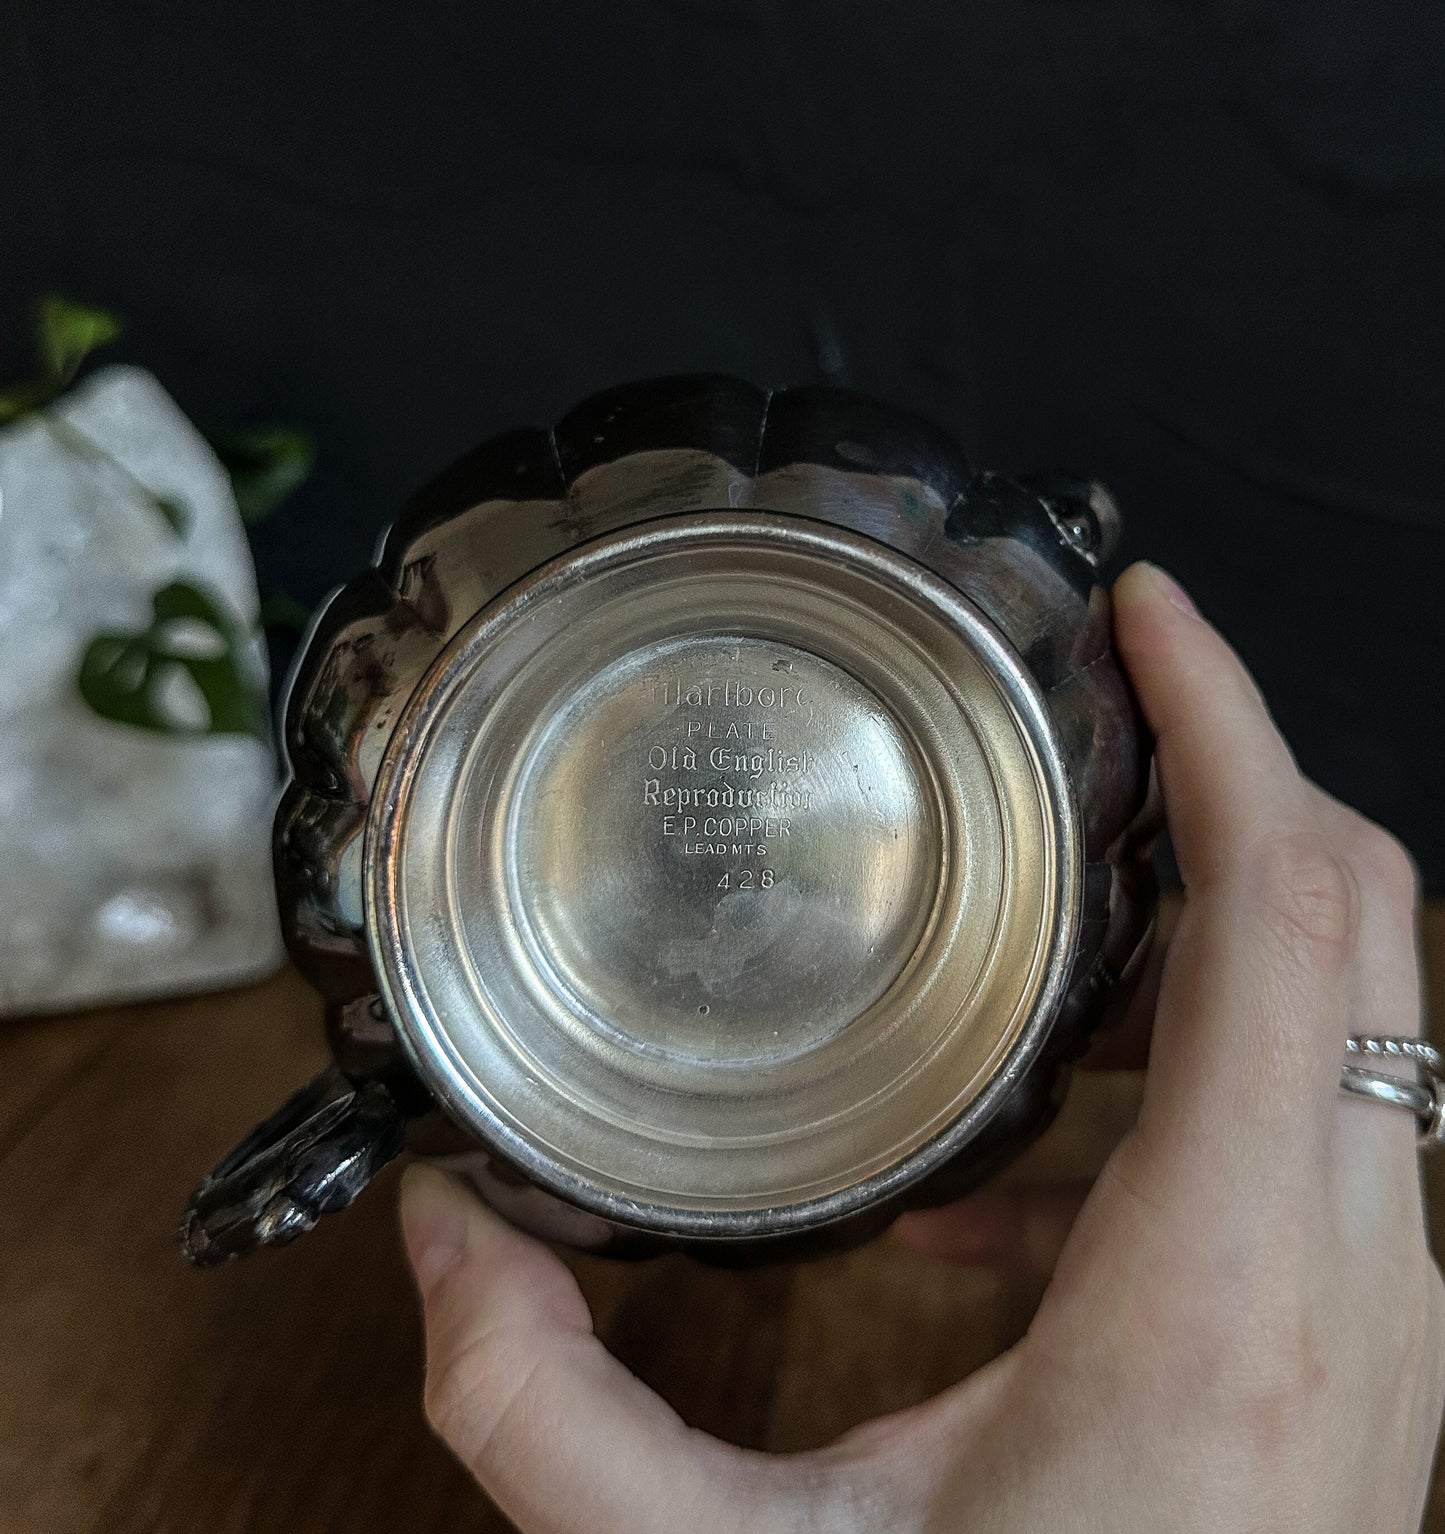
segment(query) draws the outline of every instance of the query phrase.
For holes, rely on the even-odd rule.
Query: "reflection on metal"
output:
[[[377,1143],[399,1143],[400,1108],[441,1107],[412,1128],[413,1141],[467,1156],[477,1182],[519,1224],[613,1250],[770,1251],[866,1235],[904,1206],[954,1196],[1020,1149],[1053,1114],[1066,1075],[1147,924],[1153,892],[1140,851],[1147,754],[1110,646],[1108,599],[1095,573],[1118,535],[1114,502],[1090,482],[974,475],[954,444],[902,412],[833,390],[762,392],[723,378],[631,386],[587,402],[551,432],[521,432],[484,446],[426,490],[386,536],[376,567],[341,590],[316,622],[291,688],[286,740],[294,776],[277,821],[278,888],[294,959],[331,1001],[331,1040],[345,1078],[393,1104]],[[260,1145],[294,1158],[296,1130],[283,1109],[203,1186],[211,1227],[231,1233],[190,1248],[201,1257],[291,1235],[307,1222],[246,1185]],[[327,1128],[308,1141],[308,1168],[329,1156],[360,1172],[356,1142]]]
[[[321,1215],[347,1207],[383,1165],[399,1153],[404,1144],[406,1119],[381,1082],[374,1080],[352,1085],[333,1065],[291,1098],[270,1118],[261,1124],[206,1178],[191,1200],[180,1235],[185,1255],[198,1266],[213,1266],[264,1244],[284,1244],[313,1227]]]

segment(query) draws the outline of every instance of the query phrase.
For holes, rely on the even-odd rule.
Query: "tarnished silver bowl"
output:
[[[505,1215],[539,1235],[621,1253],[681,1245],[705,1255],[767,1254],[865,1237],[905,1207],[956,1197],[1018,1151],[1043,1127],[1150,920],[1154,890],[1140,850],[1148,749],[1111,649],[1108,597],[1096,574],[1118,531],[1115,507],[1097,484],[978,475],[943,434],[897,409],[830,389],[761,390],[707,376],[628,386],[585,402],[552,430],[522,431],[486,444],[425,489],[385,536],[375,566],[337,592],[314,624],[291,685],[284,737],[293,775],[276,820],[277,887],[293,960],[325,996],[336,1064],[264,1123],[201,1184],[186,1215],[183,1245],[202,1264],[292,1237],[346,1202],[406,1143],[452,1159]]]

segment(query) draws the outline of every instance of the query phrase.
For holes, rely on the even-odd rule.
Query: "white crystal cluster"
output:
[[[240,621],[254,626],[258,599],[250,553],[225,472],[203,439],[153,377],[137,368],[112,367],[98,372],[51,408],[60,430],[33,415],[0,432],[0,1015],[47,1011],[219,986],[268,973],[282,958],[270,871],[269,830],[277,786],[270,745],[252,736],[161,733],[99,718],[82,700],[75,684],[81,658],[96,633],[143,631],[151,621],[151,596],[171,581],[186,580],[219,596]],[[142,493],[142,487],[184,507],[188,526],[180,538]],[[264,686],[264,651],[256,640],[247,658]],[[182,719],[198,700],[181,696],[174,707]],[[78,439],[102,450],[87,454]]]

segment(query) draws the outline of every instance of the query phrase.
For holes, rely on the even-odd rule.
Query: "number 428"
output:
[[[724,872],[715,887],[725,890],[730,889],[771,888],[775,882],[775,871],[770,868],[764,868],[759,872],[749,869],[733,872]]]

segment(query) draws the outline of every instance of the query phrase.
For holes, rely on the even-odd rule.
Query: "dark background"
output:
[[[1129,518],[1125,556],[1148,555],[1176,572],[1253,665],[1306,771],[1404,836],[1436,891],[1445,889],[1442,557],[1445,553],[1445,6],[1399,0],[1131,3],[1127,0],[982,0],[978,3],[573,0],[504,6],[450,1],[213,5],[173,0],[0,0],[0,364],[7,379],[29,369],[27,313],[35,292],[52,287],[121,312],[131,328],[116,354],[149,365],[198,421],[289,420],[316,431],[321,452],[314,480],[255,539],[261,583],[311,603],[367,559],[377,532],[419,481],[483,437],[518,424],[549,422],[587,392],[630,377],[700,369],[732,371],[766,384],[829,380],[894,399],[942,422],[988,467],[1082,469],[1112,484]]]

